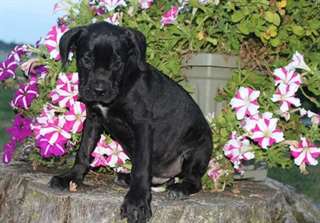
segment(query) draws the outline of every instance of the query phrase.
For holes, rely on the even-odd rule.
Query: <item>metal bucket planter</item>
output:
[[[219,114],[223,106],[223,103],[219,103],[214,100],[217,94],[219,88],[224,87],[232,75],[232,70],[239,68],[239,58],[235,56],[231,56],[218,54],[198,53],[200,54],[193,54],[189,57],[184,60],[183,65],[183,69],[182,71],[186,78],[188,82],[193,88],[193,92],[192,96],[199,106],[204,114],[214,112],[214,114]]]
[[[224,105],[223,103],[219,103],[214,100],[220,88],[224,87],[232,76],[233,69],[239,69],[239,57],[226,55],[216,54],[201,53],[197,54],[193,54],[184,60],[183,65],[183,69],[182,71],[186,78],[188,83],[192,86],[193,90],[192,96],[197,103],[205,115],[212,112],[216,115],[220,113]],[[244,174],[235,174],[235,179],[248,179],[256,181],[264,181],[267,175],[267,166],[265,162],[256,162],[254,160],[243,163]]]

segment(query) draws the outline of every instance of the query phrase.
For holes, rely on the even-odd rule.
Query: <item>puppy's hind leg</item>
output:
[[[201,180],[202,177],[205,173],[207,169],[210,157],[212,150],[212,142],[208,142],[203,144],[199,147],[189,156],[184,160],[182,168],[182,182],[173,184],[168,187],[168,197],[171,199],[185,199],[188,195],[196,193],[200,191],[202,187]]]
[[[92,162],[92,157],[90,157],[91,152],[94,150],[103,130],[101,122],[95,114],[90,113],[89,109],[87,109],[88,114],[86,120],[84,124],[84,128],[82,137],[80,147],[77,153],[75,163],[71,170],[61,175],[52,177],[49,183],[50,187],[62,190],[69,188],[69,184],[71,181],[79,185],[81,184],[85,175],[89,171],[91,160]]]

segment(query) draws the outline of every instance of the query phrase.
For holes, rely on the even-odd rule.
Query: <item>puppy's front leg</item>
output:
[[[152,215],[150,203],[151,203],[151,193],[150,189],[151,179],[151,164],[152,140],[152,130],[150,126],[146,124],[141,124],[135,128],[136,137],[136,144],[131,153],[132,164],[131,178],[130,183],[130,187],[128,192],[121,207],[121,218],[128,218],[128,223],[143,223],[147,221]]]
[[[51,179],[49,183],[50,187],[60,189],[60,190],[67,189],[69,186],[70,180],[78,185],[81,184],[85,175],[88,171],[90,167],[90,162],[92,161],[92,157],[90,157],[91,152],[94,150],[103,130],[101,120],[99,120],[99,116],[87,109],[87,117],[84,124],[84,128],[82,137],[80,147],[77,153],[75,163],[71,170],[59,176],[55,176]]]

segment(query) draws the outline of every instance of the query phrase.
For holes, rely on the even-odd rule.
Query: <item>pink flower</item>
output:
[[[60,26],[53,26],[50,30],[45,39],[44,43],[50,55],[50,58],[55,60],[59,60],[61,59],[59,51],[59,42],[63,34],[67,31],[68,31],[68,27],[66,25],[62,25]]]
[[[218,162],[215,161],[217,160],[211,159],[209,163],[208,169],[208,173],[207,173],[210,178],[215,182],[219,181],[219,180],[223,173],[223,169],[220,166]]]
[[[106,151],[106,155],[108,156],[107,160],[108,164],[108,166],[112,167],[112,168],[123,165],[125,162],[125,161],[129,159],[129,157],[124,153],[122,148],[120,144],[115,141],[113,141],[109,144],[108,145]]]
[[[252,134],[251,138],[261,146],[262,148],[267,149],[267,147],[271,146],[275,143],[276,143],[280,142],[284,140],[283,134],[280,130],[276,128],[278,119],[274,118],[269,119],[267,118],[259,118],[261,119],[257,120],[256,127],[252,130]]]
[[[106,22],[110,23],[114,25],[119,25],[120,23],[120,13],[117,12],[115,13],[111,16],[109,16],[106,20]]]
[[[260,91],[256,91],[250,88],[246,87],[240,87],[235,96],[231,101],[230,103],[233,109],[235,109],[237,118],[238,120],[242,120],[245,116],[252,116],[258,113],[258,110],[259,106],[257,102],[257,98],[259,97],[260,93]]]
[[[294,97],[296,92],[298,88],[297,85],[286,85],[280,84],[282,85],[279,85],[275,93],[272,97],[271,100],[274,102],[279,102],[281,106],[280,107],[280,111],[283,113],[288,112],[290,108],[293,104],[296,108],[297,107],[301,106],[299,98]]]
[[[70,8],[72,6],[65,1],[63,0],[60,1],[54,4],[53,11],[53,13],[56,13],[62,11],[68,11]]]
[[[299,166],[303,164],[312,165],[317,165],[318,163],[317,158],[320,157],[320,148],[317,147],[313,144],[307,139],[303,137],[301,137],[301,141],[299,143],[297,147],[293,145],[290,145],[291,154],[294,158],[294,160],[295,164]]]
[[[64,147],[64,143],[53,141],[45,137],[41,137],[36,140],[36,144],[37,146],[40,150],[40,155],[45,158],[51,157],[54,156],[61,156],[65,154],[66,152],[65,148]]]
[[[94,157],[94,159],[92,163],[89,165],[93,167],[106,166],[108,165],[107,156],[106,158],[107,152],[106,153],[107,148],[106,137],[103,135],[101,135],[100,139],[97,144],[96,148],[94,150],[91,154],[92,157]]]
[[[70,110],[65,113],[65,118],[67,122],[65,128],[66,129],[70,130],[73,133],[79,133],[81,132],[83,128],[83,124],[86,118],[86,109],[85,104],[82,103],[78,101],[77,101],[69,108]]]
[[[93,167],[100,167],[100,166],[104,167],[108,165],[107,158],[107,157],[103,155],[98,152],[93,152],[92,151],[91,156],[95,158],[94,159],[92,163],[90,165]]]
[[[9,79],[7,78],[15,77],[15,73],[18,66],[17,62],[15,61],[13,57],[9,57],[4,61],[0,63],[0,81],[3,81]]]
[[[297,73],[293,70],[289,70],[284,67],[280,67],[282,68],[275,69],[273,74],[274,74],[275,81],[275,85],[281,84],[286,85],[296,85],[298,88],[302,83],[300,74]]]
[[[30,81],[29,83],[25,84],[20,84],[20,88],[17,90],[13,99],[11,102],[12,107],[15,108],[19,108],[27,110],[30,106],[34,99],[38,97],[38,90],[37,83],[34,81]]]
[[[271,119],[273,115],[269,112],[266,112],[261,115],[262,114],[256,114],[252,116],[249,117],[245,117],[243,121],[241,121],[241,127],[245,130],[250,134],[251,134],[253,129],[256,127],[257,121],[261,118]]]
[[[251,148],[249,140],[241,136],[239,137],[238,138],[236,132],[232,132],[230,139],[225,145],[223,149],[224,151],[225,156],[233,163],[235,169],[239,169],[240,168],[241,160],[249,160],[254,158],[255,157],[253,152],[251,152],[252,148]]]
[[[125,8],[126,4],[125,0],[100,0],[100,4],[101,4],[105,7],[108,12],[114,11],[117,7],[124,6]]]
[[[17,142],[22,142],[28,137],[32,135],[31,124],[32,120],[23,116],[24,115],[18,114],[16,115],[11,127],[6,129],[6,131],[10,134],[11,138],[11,140],[13,140]]]
[[[49,104],[45,104],[40,114],[36,119],[37,122],[42,125],[50,123],[54,123],[57,117],[55,115],[56,109],[52,106],[54,105]]]
[[[126,160],[129,160],[128,156],[124,153],[122,147],[117,142],[113,141],[111,143],[107,144],[106,142],[106,138],[102,135],[97,145],[97,146],[91,155],[95,158],[93,162],[92,161],[91,166],[95,167],[100,166],[108,166],[112,168],[117,168],[124,164]]]
[[[147,9],[150,8],[153,2],[153,0],[139,0],[140,7],[143,9]]]
[[[63,108],[72,106],[78,98],[78,73],[66,73],[68,74],[61,73],[59,76],[56,87],[50,94],[52,101],[52,103],[56,104],[60,104],[58,105]]]
[[[43,128],[41,127],[46,127],[50,124],[55,124],[53,123],[57,122],[58,117],[55,115],[56,109],[50,104],[45,104],[39,116],[35,118],[35,119],[31,125],[31,129],[33,132],[34,137],[35,135],[35,139],[38,139],[43,136],[41,136],[40,131]]]
[[[49,123],[45,126],[42,126],[41,130],[40,128],[40,135],[47,139],[47,140],[50,145],[54,145],[56,143],[62,144],[66,143],[67,140],[71,138],[71,135],[65,128],[66,121],[64,117],[60,116],[59,118],[54,121],[54,123]]]
[[[16,141],[14,140],[10,140],[9,142],[4,145],[3,150],[3,161],[6,165],[7,164],[12,160],[14,153],[16,149]]]
[[[179,13],[179,8],[176,6],[172,6],[171,9],[164,13],[161,20],[161,25],[163,26],[171,24],[173,24],[176,20]]]
[[[310,67],[306,64],[304,60],[304,56],[298,52],[296,51],[292,58],[292,62],[286,66],[286,69],[292,71],[294,71],[296,69],[302,69],[307,71],[311,71]]]
[[[8,57],[9,58],[14,60],[15,61],[19,64],[21,61],[22,56],[26,54],[28,52],[28,48],[27,45],[17,45],[11,52]]]

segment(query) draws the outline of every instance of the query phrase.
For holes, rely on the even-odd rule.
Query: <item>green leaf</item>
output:
[[[298,25],[292,25],[292,31],[295,35],[299,36],[303,36],[304,35],[304,31],[303,27],[302,27]]]
[[[250,32],[248,23],[246,21],[242,21],[241,23],[240,21],[239,27],[238,25],[239,31],[243,34],[248,35]]]
[[[207,37],[206,40],[207,41],[213,44],[213,45],[217,45],[218,44],[218,40],[215,38]]]
[[[273,39],[270,41],[270,42],[273,47],[276,47],[280,45],[281,43],[280,37],[279,39],[278,37]]]
[[[265,20],[277,26],[279,26],[281,21],[279,14],[278,14],[275,12],[267,11],[265,14]]]
[[[246,15],[243,11],[236,11],[231,17],[231,21],[235,23],[236,23],[242,20]]]

